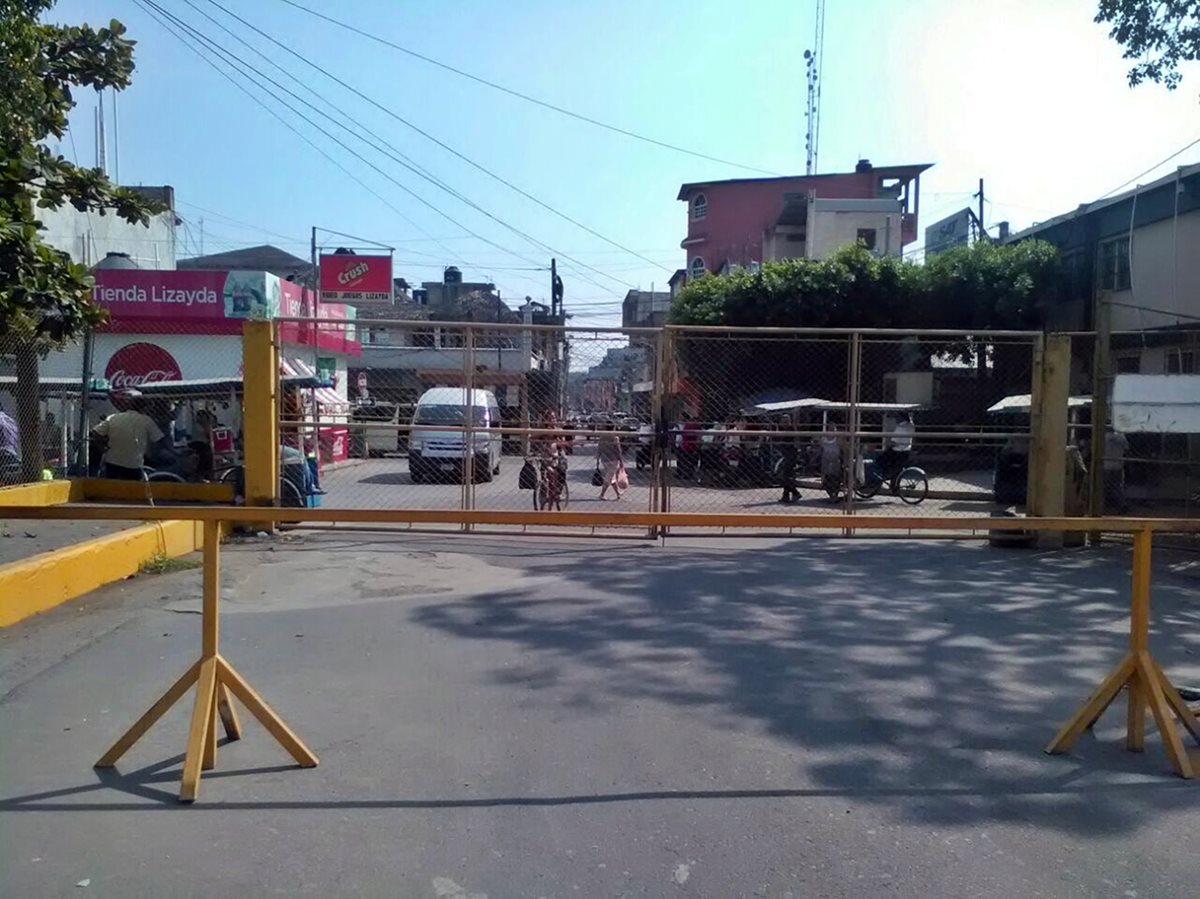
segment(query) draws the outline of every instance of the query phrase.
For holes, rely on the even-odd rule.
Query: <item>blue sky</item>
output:
[[[911,0],[827,0],[820,170],[846,171],[863,155],[880,164],[934,162],[922,183],[922,226],[967,204],[980,176],[986,179],[988,224],[1005,218],[1019,228],[1097,198],[1200,136],[1200,74],[1194,66],[1174,93],[1152,84],[1129,89],[1119,49],[1093,21],[1095,0]],[[490,214],[557,251],[576,324],[614,324],[627,286],[664,287],[670,272],[684,264],[685,207],[674,199],[680,183],[754,174],[622,137],[502,94],[337,28],[275,0],[224,0],[220,2],[445,143],[562,212],[652,261],[632,257],[519,196],[285,54],[202,0],[192,1],[259,49],[252,54],[181,0],[157,2],[282,82],[264,58],[283,65],[382,140]],[[804,172],[804,50],[813,41],[813,0],[612,0],[601,4],[570,0],[404,0],[301,0],[307,5],[454,66],[570,109],[664,141],[778,173]],[[491,278],[508,299],[546,296],[548,274],[527,269],[548,264],[549,253],[360,143],[357,127],[345,122],[339,138],[459,223],[442,217],[285,110],[278,110],[385,199],[391,208],[287,130],[129,0],[62,0],[53,18],[70,22],[122,19],[137,42],[135,84],[119,98],[121,181],[173,185],[192,249],[203,221],[205,252],[269,242],[306,257],[312,224],[396,245],[399,272],[411,281],[436,280],[445,264],[460,264],[469,278]],[[74,152],[66,140],[60,150],[93,162],[92,91],[79,91]],[[1139,180],[1200,160],[1199,145]],[[504,251],[466,234],[461,226],[503,246]],[[564,254],[603,272],[578,270]]]

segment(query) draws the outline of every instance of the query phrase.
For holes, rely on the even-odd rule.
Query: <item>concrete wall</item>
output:
[[[878,255],[899,256],[901,249],[901,235],[902,217],[898,202],[885,200],[817,199],[808,206],[808,257],[818,259],[825,258],[842,246],[855,243],[859,229],[874,229],[876,233],[876,244],[874,252]]]
[[[1133,230],[1131,246],[1131,290],[1110,294],[1113,303],[1136,305],[1144,308],[1136,309],[1123,305],[1113,305],[1111,318],[1113,330],[1136,330],[1179,324],[1195,324],[1200,310],[1200,211],[1193,211],[1178,217],[1161,220]],[[1148,307],[1177,315],[1146,311],[1144,307]]]
[[[97,212],[83,213],[68,204],[57,210],[38,210],[43,226],[43,238],[48,244],[69,254],[74,261],[91,267],[111,252],[126,253],[141,269],[176,269],[176,253],[175,212],[170,210],[151,218],[149,226],[128,223],[111,212],[102,216]]]
[[[888,395],[888,401],[899,403],[913,403],[925,405],[931,405],[933,401],[933,389],[934,373],[930,371],[923,372],[896,372],[885,374],[885,381],[895,381],[895,396]]]

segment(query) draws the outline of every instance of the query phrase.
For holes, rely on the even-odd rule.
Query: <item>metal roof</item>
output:
[[[1170,184],[1179,179],[1187,178],[1200,173],[1200,163],[1179,167],[1169,174],[1149,183],[1137,185],[1133,188],[1110,197],[1101,198],[1088,203],[1081,204],[1074,210],[1034,224],[1024,230],[1011,234],[1006,241],[1013,242],[1028,238],[1048,229],[1080,217],[1091,214],[1115,204],[1120,203],[1133,197]]]
[[[802,175],[714,180],[681,184],[677,200],[687,200],[687,194],[694,189],[718,185],[755,183],[799,181],[815,181],[858,174],[868,174],[883,177],[915,177],[933,166],[931,163],[890,166],[875,166],[862,172],[840,172]]]
[[[1031,407],[1031,395],[1025,394],[1023,395],[1013,395],[1005,397],[988,408],[987,413],[1012,413],[1029,412]],[[1092,401],[1091,396],[1073,396],[1068,398],[1068,408],[1079,408],[1090,406]]]

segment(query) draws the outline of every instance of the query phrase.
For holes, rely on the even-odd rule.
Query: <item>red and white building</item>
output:
[[[687,277],[695,278],[705,273],[721,273],[735,267],[748,267],[770,260],[793,258],[823,258],[842,245],[860,241],[877,254],[897,256],[916,237],[920,198],[919,177],[931,164],[875,167],[866,159],[859,161],[854,171],[804,176],[740,179],[682,184],[677,199],[688,204],[687,234],[680,246],[686,251],[685,268]],[[677,289],[677,278],[672,278],[672,290]]]
[[[318,308],[314,292],[267,272],[187,270],[96,269],[93,299],[108,310],[109,321],[95,331],[92,343],[91,377],[106,380],[111,388],[137,387],[163,381],[195,386],[197,382],[240,381],[243,368],[243,322],[251,318],[280,319],[281,374],[315,378],[323,385],[305,392],[310,417],[319,427],[324,461],[341,461],[347,457],[350,402],[347,388],[351,361],[363,354],[355,332],[353,307],[332,303],[320,303],[321,325],[285,319],[312,317]],[[84,378],[84,345],[80,343],[50,355],[41,365],[43,383]],[[224,424],[239,430],[241,411],[235,395],[214,409]]]

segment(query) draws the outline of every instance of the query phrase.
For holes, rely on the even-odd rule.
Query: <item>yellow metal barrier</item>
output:
[[[219,717],[229,740],[241,739],[241,726],[228,694],[236,696],[264,727],[289,753],[301,767],[315,767],[319,760],[253,689],[219,653],[219,599],[220,523],[212,519],[205,521],[202,605],[202,645],[200,657],[112,746],[95,764],[100,768],[112,767],[157,720],[195,685],[196,691],[182,776],[180,801],[193,802],[198,794],[201,771],[215,768],[217,748],[217,721]]]
[[[278,501],[280,440],[279,425],[280,394],[279,353],[274,321],[246,321],[243,332],[243,422],[245,490],[247,506],[270,506]]]
[[[5,517],[31,519],[192,519],[205,522],[202,646],[201,656],[97,762],[100,767],[112,766],[194,683],[197,687],[180,793],[182,802],[196,799],[200,773],[216,764],[216,721],[220,717],[231,740],[240,737],[240,728],[227,695],[232,692],[304,768],[317,765],[317,758],[218,653],[220,523],[255,521],[486,524],[542,524],[556,526],[674,526],[827,529],[832,525],[829,516],[779,513],[727,515],[650,512],[538,512],[438,510],[299,509],[222,507],[30,506],[6,507]],[[1172,764],[1180,777],[1191,778],[1196,774],[1174,723],[1176,717],[1200,744],[1200,723],[1151,655],[1148,643],[1152,536],[1154,532],[1199,533],[1200,520],[1111,518],[967,518],[951,520],[896,516],[864,517],[854,522],[857,530],[1009,530],[1075,532],[1097,529],[1134,534],[1130,650],[1045,748],[1048,753],[1066,752],[1082,732],[1092,726],[1122,688],[1129,686],[1126,745],[1133,752],[1144,748],[1146,706],[1153,714]]]

